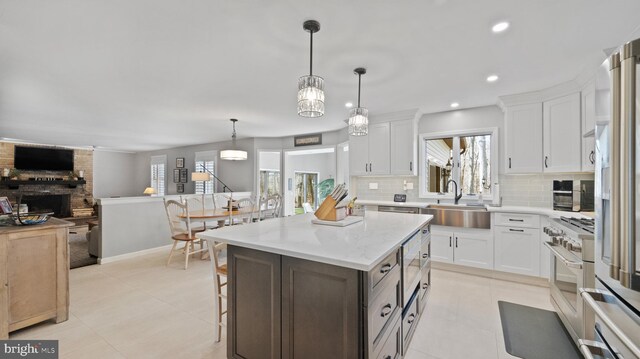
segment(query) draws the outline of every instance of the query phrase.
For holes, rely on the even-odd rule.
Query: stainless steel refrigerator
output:
[[[595,258],[596,288],[581,288],[581,295],[585,303],[585,315],[595,315],[595,328],[585,328],[593,332],[595,340],[580,340],[581,350],[586,358],[600,357],[609,358],[640,358],[640,127],[638,123],[640,111],[640,38],[626,44],[615,51],[601,67],[596,79],[596,114],[606,114],[598,118],[595,134],[596,140],[596,170],[595,174],[596,218],[596,254]]]

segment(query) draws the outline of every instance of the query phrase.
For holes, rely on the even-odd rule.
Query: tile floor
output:
[[[106,358],[226,358],[225,332],[220,343],[213,342],[213,291],[210,261],[192,260],[187,271],[180,269],[181,261],[176,259],[169,268],[165,266],[167,253],[159,252],[123,261],[74,269],[70,274],[70,319],[60,324],[44,323],[12,333],[9,339],[59,339],[60,358],[70,359],[81,358],[101,359]],[[515,358],[505,353],[497,301],[502,300],[552,310],[549,300],[549,290],[545,288],[438,270],[432,270],[433,286],[427,306],[426,316],[422,318],[413,338],[407,359]]]

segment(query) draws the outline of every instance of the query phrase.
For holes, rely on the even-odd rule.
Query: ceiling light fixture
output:
[[[450,106],[451,108],[455,108],[459,107],[459,103],[455,102],[451,103]]]
[[[494,75],[489,75],[486,79],[486,81],[492,83],[492,82],[496,82],[499,78],[497,75],[493,74]]]
[[[314,76],[312,72],[313,58],[313,34],[320,30],[320,25],[318,21],[312,20],[308,20],[303,23],[303,29],[310,33],[310,66],[309,75],[300,77],[298,83],[298,96],[297,94],[298,103],[297,110],[299,115],[303,117],[319,117],[324,115],[324,79],[318,76]]]
[[[353,106],[353,103],[349,102],[347,102],[346,104],[345,102],[345,107],[350,108],[354,107]]]
[[[232,149],[228,150],[224,150],[220,152],[221,159],[226,160],[230,160],[234,161],[241,160],[247,160],[247,151],[238,150],[236,144],[236,132],[235,125],[238,120],[236,119],[229,119],[233,123],[232,142],[232,146],[231,144]]]
[[[500,22],[493,25],[492,30],[495,33],[499,33],[504,31],[509,28],[510,25],[509,22]]]
[[[354,136],[364,136],[368,134],[368,110],[360,106],[361,80],[361,76],[366,73],[366,68],[355,68],[354,73],[358,75],[358,96],[357,107],[350,110],[350,114],[348,124],[348,131],[349,135]]]

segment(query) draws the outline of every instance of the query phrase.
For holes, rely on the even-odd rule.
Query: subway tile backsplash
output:
[[[593,180],[595,175],[587,173],[583,174],[543,174],[521,175],[500,175],[500,194],[502,198],[502,205],[509,206],[522,206],[552,208],[552,180]],[[419,178],[415,176],[383,176],[381,177],[351,177],[351,192],[355,191],[359,199],[372,200],[393,200],[393,193],[403,193],[407,195],[407,202],[427,202],[427,200],[419,198]],[[412,182],[414,189],[403,191],[403,181]],[[379,189],[375,190],[370,189],[370,183],[377,183]]]

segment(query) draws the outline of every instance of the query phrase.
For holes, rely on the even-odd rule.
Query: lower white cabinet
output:
[[[436,261],[456,264],[480,268],[493,269],[493,240],[490,229],[479,229],[457,228],[441,226],[432,226],[431,239],[431,245],[432,259]]]
[[[541,260],[540,257],[540,226],[541,216],[533,214],[505,213],[495,213],[493,217],[494,221],[495,260],[494,265],[495,270],[531,276],[539,276]]]
[[[494,230],[495,246],[495,270],[533,276],[539,276],[540,270],[540,232],[539,228],[508,227],[496,226]]]

